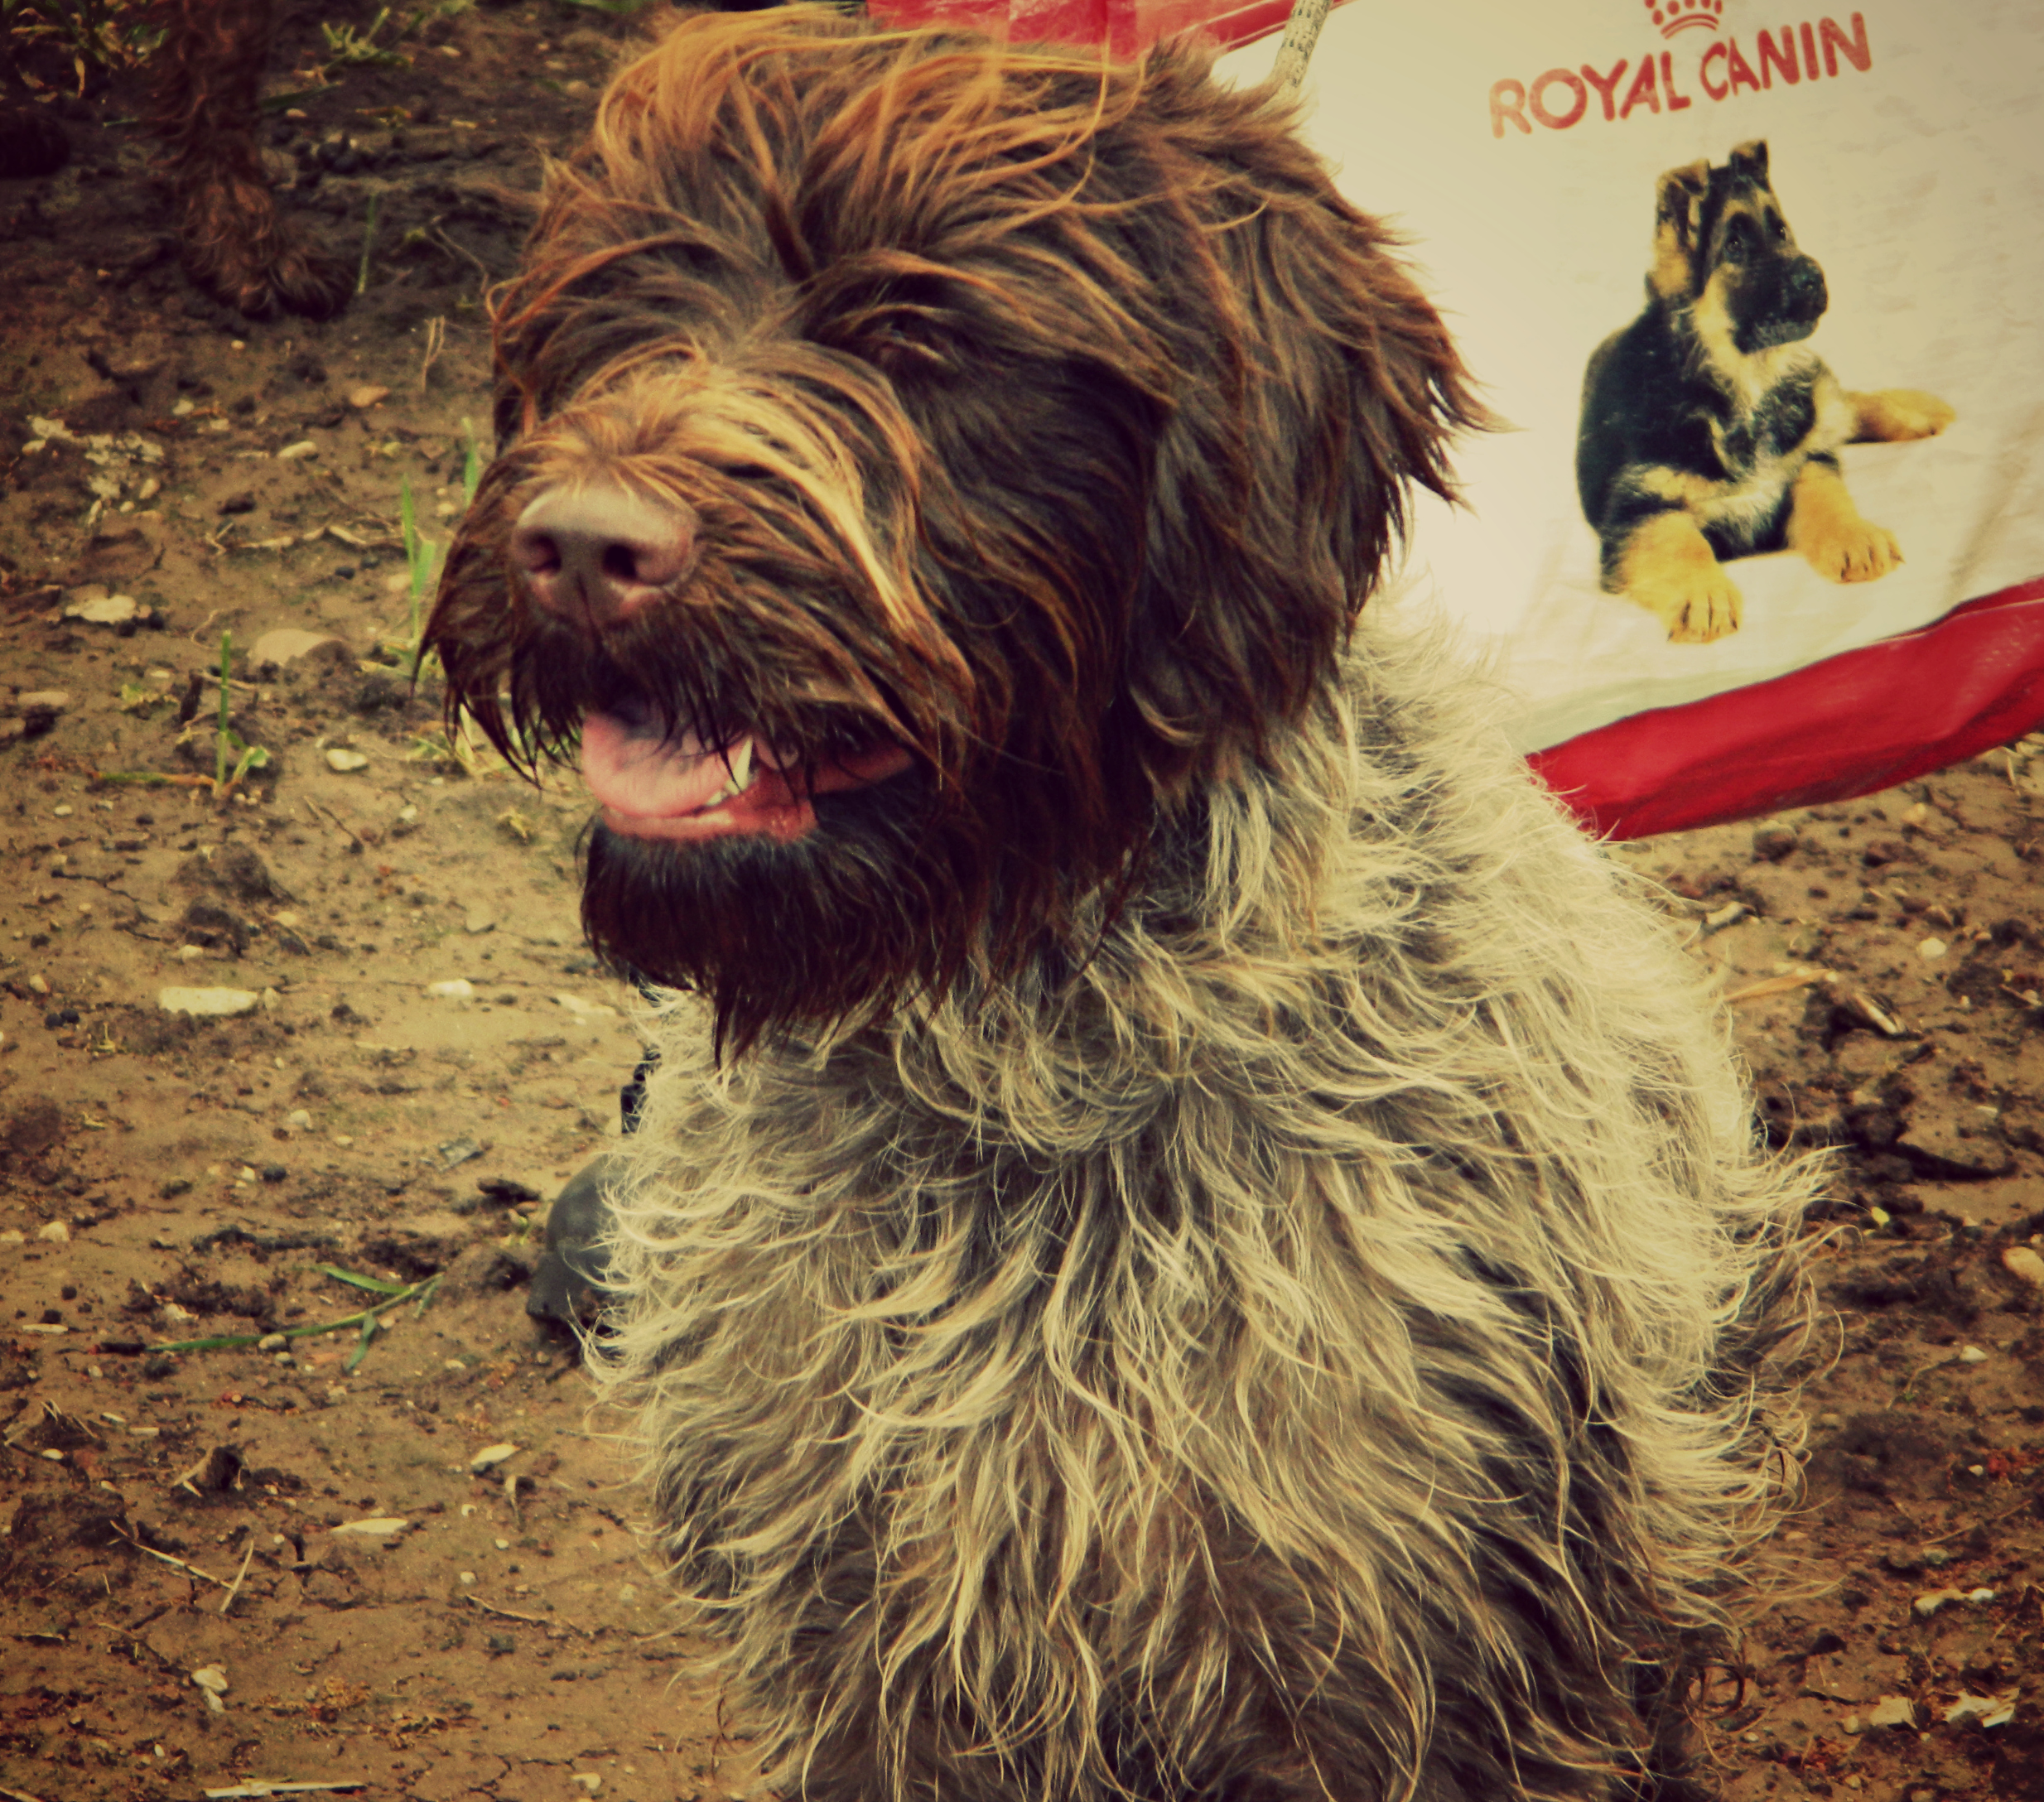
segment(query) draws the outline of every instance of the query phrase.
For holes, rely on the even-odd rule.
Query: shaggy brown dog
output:
[[[1230,93],[1183,48],[1126,69],[946,34],[883,34],[816,12],[688,22],[613,84],[587,146],[552,176],[524,272],[498,299],[501,455],[456,544],[429,634],[458,696],[513,757],[579,754],[596,800],[586,918],[600,947],[677,994],[618,1209],[616,1379],[642,1411],[668,1557],[764,1726],[775,1782],[816,1798],[1586,1797],[1680,1787],[1684,1722],[1741,1563],[1787,1481],[1793,1432],[1762,1414],[1768,1356],[1799,1313],[1791,1238],[1806,1183],[1757,1156],[1748,1104],[1682,957],[1478,716],[1487,706],[1425,645],[1361,614],[1416,482],[1444,491],[1446,438],[1473,411],[1446,333],[1375,224],[1343,201],[1273,92]]]

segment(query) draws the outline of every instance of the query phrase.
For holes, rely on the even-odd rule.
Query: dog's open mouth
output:
[[[813,797],[866,787],[899,773],[913,764],[912,754],[890,740],[805,771],[758,734],[744,734],[721,746],[708,747],[692,729],[669,736],[657,719],[634,711],[591,711],[583,719],[581,771],[610,830],[633,837],[683,842],[735,835],[758,835],[785,841],[802,836],[816,825]]]

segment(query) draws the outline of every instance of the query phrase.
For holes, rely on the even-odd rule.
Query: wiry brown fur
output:
[[[1444,441],[1471,412],[1449,341],[1376,227],[1341,200],[1272,93],[1229,94],[1183,48],[1128,69],[803,14],[686,24],[611,88],[591,144],[554,177],[525,272],[499,302],[502,455],[455,548],[430,633],[456,695],[512,752],[565,751],[587,715],[637,707],[713,746],[757,740],[814,771],[878,740],[914,752],[907,773],[816,801],[806,836],[669,843],[596,828],[587,918],[610,956],[707,1000],[672,999],[612,1257],[625,1293],[608,1372],[643,1419],[668,1557],[763,1727],[777,1783],[812,1798],[1564,1798],[1679,1789],[1697,1674],[1725,1645],[1739,1568],[1791,1480],[1793,1428],[1768,1417],[1770,1354],[1799,1318],[1791,1238],[1808,1179],[1763,1159],[1721,1034],[1667,933],[1522,772],[1437,653],[1361,611],[1414,480],[1445,486]],[[642,496],[690,532],[687,565],[629,618],[538,605],[512,547],[529,507],[588,484]]]
[[[717,1074],[686,1010],[669,1023],[613,1272],[630,1295],[614,1373],[643,1415],[670,1559],[764,1718],[789,1788],[810,1796],[1476,1797],[1606,1795],[1677,1773],[1691,1684],[1723,1637],[1739,1562],[1789,1482],[1793,1428],[1763,1416],[1765,1356],[1796,1308],[1781,1247],[1802,1192],[1754,1156],[1747,1103],[1680,956],[1425,659],[1366,629],[1349,687],[1265,769],[1215,791],[1203,831],[1177,837],[1079,976],[967,985],[874,1033],[791,1043]]]
[[[861,928],[839,954],[812,961],[780,931],[735,966],[732,937],[695,919],[673,944],[653,941],[670,907],[612,910],[605,880],[591,887],[595,936],[642,971],[706,985],[741,1039],[792,1014],[832,1015],[946,982],[978,954],[1006,963],[1049,931],[1067,942],[1073,903],[1141,858],[1155,817],[1256,759],[1318,691],[1403,512],[1402,478],[1445,484],[1439,431],[1467,405],[1447,335],[1372,223],[1342,203],[1265,99],[1221,94],[1189,63],[1159,59],[1144,78],[1073,58],[995,59],[975,41],[929,40],[912,51],[768,22],[694,26],[613,84],[589,142],[551,183],[525,272],[498,300],[501,422],[518,440],[486,475],[472,530],[456,545],[433,632],[451,680],[500,744],[571,741],[589,697],[624,681],[715,740],[733,715],[811,753],[877,731],[917,752],[933,803],[887,879],[908,884],[889,936],[862,900],[833,905],[800,938]],[[595,473],[692,510],[706,524],[687,606],[660,610],[592,644],[529,605],[504,614],[505,538],[522,497]],[[808,869],[769,886],[782,898],[819,879]]]

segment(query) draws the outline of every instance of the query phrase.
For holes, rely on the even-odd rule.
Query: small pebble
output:
[[[282,667],[317,652],[328,652],[341,658],[346,656],[345,643],[330,633],[321,633],[298,628],[277,628],[259,635],[248,651],[248,664],[258,670],[270,663]]]
[[[367,768],[369,759],[361,753],[342,748],[332,748],[325,752],[325,760],[329,767],[337,773],[345,773],[359,772]]]
[[[2003,1250],[2001,1260],[2003,1268],[2022,1282],[2033,1288],[2044,1288],[2044,1257],[2029,1246],[2012,1246]]]
[[[92,599],[64,608],[64,617],[90,624],[119,625],[136,619],[141,611],[140,604],[132,596],[116,595]]]
[[[1927,961],[1933,961],[1945,957],[1950,948],[1945,941],[1935,937],[1928,937],[1919,942],[1916,949],[1918,956]]]
[[[55,1243],[68,1243],[71,1236],[67,1222],[59,1220],[48,1222],[38,1231],[37,1238],[42,1241]]]
[[[1959,1355],[1960,1362],[1969,1365],[1975,1365],[1987,1361],[1989,1354],[1978,1347],[1969,1345],[1963,1347]]]
[[[254,991],[224,988],[205,989],[167,987],[159,990],[158,1005],[165,1011],[205,1017],[229,1017],[253,1012],[261,999]]]

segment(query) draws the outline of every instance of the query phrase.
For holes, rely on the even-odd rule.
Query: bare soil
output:
[[[181,1799],[251,1780],[356,1784],[393,1799],[718,1798],[745,1777],[747,1746],[714,1691],[672,1681],[681,1653],[633,1531],[639,1501],[610,1421],[594,1417],[572,1338],[524,1311],[548,1198],[619,1130],[617,1095],[639,1056],[629,995],[600,976],[579,942],[574,855],[585,808],[570,781],[536,791],[441,736],[434,686],[407,681],[410,585],[398,512],[407,483],[427,537],[445,541],[471,436],[489,437],[484,281],[509,271],[541,155],[571,142],[625,27],[551,0],[457,14],[405,41],[408,65],[341,67],[313,86],[321,21],[369,24],[367,7],[295,16],[275,75],[279,169],[351,260],[376,218],[364,292],[337,321],[255,325],[221,313],[184,283],[120,92],[75,110],[70,169],[0,194],[0,1794],[51,1802]],[[1724,987],[1776,1140],[1837,1148],[1822,1342],[1812,1350],[1810,1505],[1782,1539],[1796,1583],[1753,1621],[1743,1681],[1717,1696],[1709,1748],[1732,1797],[2044,1798],[2044,1267],[2024,1260],[2044,1228],[2043,740],[1866,800],[1620,849],[1658,879]],[[220,634],[232,634],[231,729],[270,755],[224,802],[188,780],[215,771]],[[333,1273],[436,1289],[386,1310],[379,1332],[303,1332],[384,1299]],[[256,996],[248,1013],[208,1019],[166,1009],[163,990],[219,987]],[[339,641],[278,665],[252,653],[278,627]],[[276,1332],[283,1342],[166,1352],[160,1345]]]

